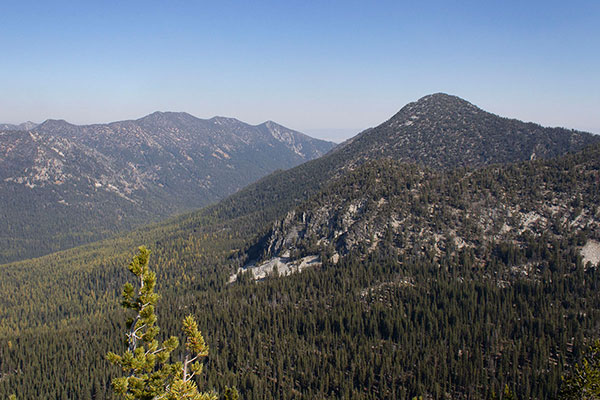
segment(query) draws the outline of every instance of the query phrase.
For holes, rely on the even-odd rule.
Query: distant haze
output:
[[[0,122],[18,124],[28,120],[39,122],[52,118],[83,124],[135,119],[156,111],[184,111],[205,119],[217,115],[231,116],[255,125],[271,119],[296,130],[329,132],[325,137],[338,141],[346,137],[341,131],[348,127],[369,128],[390,117],[408,102],[434,92],[453,93],[497,114],[550,126],[561,126],[600,133],[600,2],[596,0],[504,2],[416,2],[380,1],[375,3],[346,1],[164,2],[131,0],[126,2],[37,2],[27,0],[3,3],[0,18],[0,50],[3,55],[0,67]]]
[[[321,139],[332,141],[338,144],[354,136],[360,132],[365,129],[354,128],[356,129],[308,129],[300,130],[304,133],[310,136]]]

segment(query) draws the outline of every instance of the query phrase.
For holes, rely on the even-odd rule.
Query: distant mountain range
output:
[[[114,313],[134,247],[147,244],[161,284],[160,321],[170,335],[185,314],[200,316],[211,350],[204,378],[215,387],[236,386],[244,398],[304,397],[309,398],[492,398],[510,388],[523,398],[556,398],[566,366],[575,364],[598,330],[600,307],[598,297],[600,249],[600,137],[587,133],[526,123],[490,114],[457,97],[437,93],[407,105],[389,120],[356,136],[320,157],[287,170],[276,171],[213,205],[106,240],[34,259],[0,266],[0,348],[7,348],[0,396],[16,392],[32,398],[41,393],[80,398],[108,396],[110,374],[103,354],[122,345],[121,314]],[[105,195],[107,204],[131,204],[121,215],[138,212],[141,219],[150,218],[139,209],[142,203],[164,205],[165,191],[186,191],[175,183],[193,181],[187,168],[197,159],[227,172],[238,142],[253,143],[247,136],[222,133],[200,145],[204,158],[189,150],[193,141],[183,132],[172,139],[172,131],[182,132],[189,115],[154,114],[148,117],[156,128],[150,135],[142,120],[81,128],[51,120],[28,132],[3,132],[9,140],[0,154],[17,154],[12,149],[35,149],[18,157],[1,159],[8,165],[30,159],[39,169],[0,169],[22,172],[1,178],[7,187],[31,190],[26,195],[6,194],[12,203],[0,210],[31,210],[35,192],[48,187],[65,187],[55,181],[72,182],[70,192],[93,185],[95,192],[84,192],[75,199]],[[57,208],[36,211],[29,235],[50,215],[67,226],[78,227],[89,214],[58,214]],[[82,160],[95,160],[89,168],[104,173],[74,180],[60,153],[75,160],[68,165],[87,165]],[[88,204],[96,221],[112,227],[114,211]],[[249,128],[276,146],[282,144],[268,125]],[[218,118],[202,122],[214,127],[239,126],[239,121]],[[108,139],[126,126],[129,133],[121,146]],[[62,204],[72,202],[66,192],[57,192],[54,203]],[[47,164],[35,164],[40,153],[54,155]],[[42,141],[40,127],[45,125],[53,140]],[[136,193],[152,187],[142,202]],[[304,267],[306,272],[276,278]],[[223,135],[229,141],[211,145]],[[73,137],[83,137],[83,143],[73,144]],[[148,161],[161,159],[160,168]],[[56,376],[78,377],[56,381]]]
[[[38,124],[34,123],[30,121],[28,121],[17,125],[13,124],[0,124],[0,131],[11,130],[30,130],[36,127]]]
[[[61,120],[48,120],[38,125],[31,123],[3,127],[0,131],[0,203],[3,215],[0,225],[0,262],[36,256],[102,238],[112,233],[160,219],[172,214],[204,206],[228,195],[276,169],[286,169],[322,155],[333,148],[333,143],[315,139],[271,121],[253,126],[232,118],[216,117],[206,120],[197,118],[187,113],[157,112],[137,120],[80,126]]]

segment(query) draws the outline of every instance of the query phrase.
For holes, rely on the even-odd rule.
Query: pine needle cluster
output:
[[[213,392],[200,392],[193,378],[202,372],[201,359],[208,355],[208,348],[193,316],[187,316],[183,321],[183,331],[186,337],[184,361],[173,363],[169,362],[171,354],[179,345],[178,337],[172,336],[160,343],[156,338],[160,330],[157,324],[155,309],[159,296],[154,290],[156,285],[156,274],[150,270],[148,264],[150,252],[143,245],[128,267],[139,283],[137,290],[131,282],[124,285],[122,307],[135,311],[136,315],[128,320],[126,338],[127,350],[121,355],[109,351],[106,357],[113,364],[121,368],[124,376],[113,379],[112,383],[113,389],[119,398],[130,400],[138,399],[147,400],[177,400],[181,399],[198,400],[215,400],[219,397]]]

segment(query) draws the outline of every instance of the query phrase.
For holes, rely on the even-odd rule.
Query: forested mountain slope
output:
[[[474,266],[487,266],[491,257],[502,253],[515,267],[514,272],[526,274],[535,273],[537,266],[522,253],[531,239],[543,237],[545,241],[562,240],[567,237],[575,237],[583,263],[597,264],[600,260],[600,146],[594,145],[581,152],[552,160],[491,167],[478,170],[457,168],[446,173],[389,160],[380,160],[367,163],[329,184],[325,188],[275,223],[269,232],[250,248],[247,259],[258,258],[265,266],[276,257],[290,263],[308,256],[336,260],[348,254],[361,254],[365,257],[382,246],[401,255],[427,253],[437,260],[444,255],[467,255]]]
[[[124,317],[115,311],[126,265],[135,243],[146,243],[153,249],[152,264],[158,273],[163,298],[158,309],[161,324],[168,333],[176,332],[179,318],[191,311],[197,316],[212,348],[204,384],[217,388],[235,384],[245,398],[294,398],[298,396],[330,398],[411,398],[416,395],[459,398],[490,398],[507,384],[521,397],[546,398],[557,395],[563,369],[578,360],[591,338],[600,334],[600,268],[583,262],[582,249],[597,238],[599,216],[600,144],[581,152],[556,159],[473,170],[439,172],[390,161],[370,162],[332,183],[296,210],[319,233],[329,232],[316,216],[324,203],[341,213],[330,225],[336,229],[353,220],[341,242],[319,241],[319,235],[299,237],[292,252],[325,255],[320,266],[283,278],[270,277],[257,283],[244,274],[234,284],[227,284],[228,276],[244,263],[249,234],[265,223],[257,213],[224,221],[200,212],[193,229],[179,229],[179,225],[160,225],[128,237],[48,256],[36,261],[0,267],[3,320],[0,394],[19,390],[31,397],[53,398],[64,393],[79,393],[78,398],[105,396],[111,371],[101,356],[106,350],[119,348]],[[344,214],[357,200],[366,204],[348,220]],[[27,280],[29,289],[26,295],[13,289]],[[358,244],[350,239],[361,232],[369,232]],[[377,227],[388,224],[382,236],[378,238]],[[58,373],[69,378],[56,381]],[[334,263],[333,251],[341,255]],[[52,359],[42,354],[58,354]]]
[[[416,395],[456,398],[491,398],[508,384],[521,397],[546,398],[556,396],[563,368],[580,358],[588,337],[598,336],[599,307],[597,295],[600,283],[598,268],[583,265],[582,249],[594,236],[598,215],[598,145],[557,159],[528,161],[520,164],[444,170],[442,153],[432,153],[430,166],[397,163],[383,150],[371,151],[366,138],[380,128],[369,129],[341,149],[292,169],[272,174],[213,206],[112,239],[36,259],[0,266],[0,395],[16,392],[27,398],[77,397],[102,399],[107,395],[111,370],[103,359],[104,352],[120,348],[124,317],[116,310],[126,268],[136,246],[144,243],[152,250],[151,263],[160,278],[157,291],[164,295],[157,311],[165,334],[177,334],[182,315],[195,313],[211,348],[204,387],[237,386],[244,398],[411,398]],[[228,284],[229,276],[256,254],[265,258],[274,256],[264,244],[293,225],[308,232],[287,247],[294,256],[318,254],[322,265],[284,278],[268,278],[257,283],[242,273],[236,283]],[[549,147],[562,154],[573,150],[556,140]],[[533,212],[534,220],[522,221],[521,216]],[[507,210],[516,210],[513,222]],[[345,218],[347,210],[358,211]],[[595,136],[580,134],[589,141]]]
[[[314,139],[270,121],[254,127],[232,118],[215,117],[206,121],[185,113],[162,113],[158,112],[134,121],[124,121],[98,125],[76,126],[63,121],[49,120],[26,131],[10,130],[0,132],[0,208],[2,215],[0,222],[0,262],[32,257],[99,239],[116,232],[130,229],[143,221],[155,221],[178,212],[203,206],[222,198],[276,169],[286,169],[322,155],[333,147],[332,143]]]
[[[261,209],[277,202],[285,202],[289,199],[300,199],[314,192],[333,177],[338,177],[369,160],[390,159],[437,169],[447,169],[459,167],[474,167],[498,163],[503,164],[541,158],[548,158],[580,150],[590,144],[600,142],[600,136],[561,128],[546,128],[539,125],[501,117],[482,110],[460,98],[441,93],[426,96],[407,105],[391,118],[376,127],[368,129],[338,146],[327,155],[289,170],[271,175],[224,201],[218,209],[231,209],[227,216],[239,215],[252,208]]]

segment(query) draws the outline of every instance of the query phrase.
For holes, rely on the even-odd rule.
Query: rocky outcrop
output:
[[[598,264],[600,234],[600,146],[596,145],[583,152],[548,161],[533,161],[511,166],[490,167],[477,170],[461,170],[438,172],[387,160],[368,163],[341,178],[275,223],[263,243],[261,259],[268,260],[288,255],[291,261],[313,254],[326,254],[334,263],[340,257],[352,252],[365,256],[372,252],[383,248],[406,254],[429,252],[432,257],[452,256],[469,249],[473,251],[476,263],[485,263],[487,252],[494,251],[496,245],[503,243],[519,248],[525,245],[531,237],[545,237],[549,240],[573,240],[580,243],[582,262]]]

